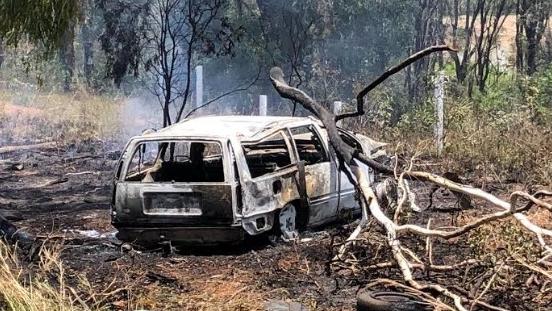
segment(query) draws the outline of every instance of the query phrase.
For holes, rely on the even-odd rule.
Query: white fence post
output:
[[[343,104],[341,101],[334,101],[333,103],[332,110],[334,114],[334,115],[338,115],[342,113],[341,112]],[[342,121],[341,120],[336,123],[337,126],[341,126],[342,125]]]
[[[267,116],[267,95],[260,95],[259,98],[259,115],[262,116]]]
[[[434,93],[435,101],[435,111],[436,115],[435,134],[436,146],[439,157],[442,153],[444,142],[444,91],[445,77],[444,72],[441,71],[438,77],[435,81],[435,89]]]
[[[200,65],[195,68],[196,74],[196,107],[200,107],[203,103],[203,67]]]

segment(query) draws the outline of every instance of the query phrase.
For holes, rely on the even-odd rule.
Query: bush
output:
[[[471,99],[463,95],[462,88],[449,82],[445,103],[445,148],[442,156],[445,161],[445,169],[465,173],[472,172],[480,176],[493,176],[501,181],[522,182],[546,185],[552,185],[552,68],[533,78],[520,78],[516,80],[510,75],[505,74],[489,79],[495,82],[490,84],[486,94],[475,94]],[[400,146],[398,152],[409,156],[421,145],[430,147],[424,149],[424,155],[436,156],[433,140],[435,119],[434,105],[431,97],[427,101],[403,114],[396,126],[386,125],[376,131],[372,130],[369,134],[376,133],[382,134],[379,138]]]

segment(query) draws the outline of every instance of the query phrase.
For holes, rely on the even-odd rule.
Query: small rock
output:
[[[309,310],[306,307],[299,303],[295,302],[289,302],[281,300],[269,300],[265,305],[265,310],[270,311],[305,311]]]
[[[8,169],[8,170],[15,171],[22,171],[24,168],[24,164],[20,163],[13,163]]]
[[[133,248],[130,244],[126,243],[125,243],[121,245],[121,251],[125,253],[129,252],[133,250]]]

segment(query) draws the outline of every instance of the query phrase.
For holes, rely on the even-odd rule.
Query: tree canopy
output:
[[[34,43],[44,45],[48,50],[62,44],[61,40],[64,34],[78,16],[79,12],[79,1],[75,0],[42,0],[38,1],[28,0],[0,0],[0,37],[4,38],[5,42],[10,45],[16,45],[22,38],[26,38]]]

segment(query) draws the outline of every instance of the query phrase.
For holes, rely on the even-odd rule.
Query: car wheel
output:
[[[297,239],[298,235],[297,218],[297,211],[296,207],[292,204],[286,204],[283,208],[279,210],[277,217],[279,233],[284,241],[289,241]]]
[[[357,296],[357,311],[426,311],[435,310],[431,304],[421,301],[418,297],[404,293],[396,292],[386,292],[364,291]]]

